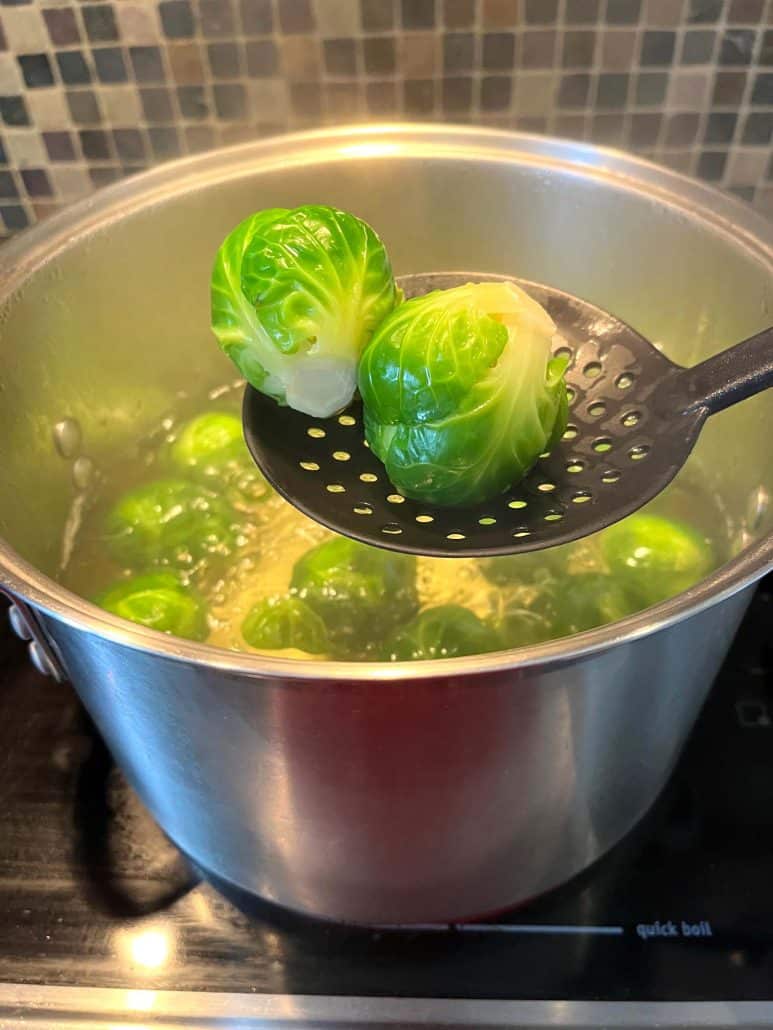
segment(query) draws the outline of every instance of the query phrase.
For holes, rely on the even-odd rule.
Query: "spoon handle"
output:
[[[692,367],[678,373],[679,389],[685,414],[703,409],[709,414],[713,414],[773,386],[773,326]]]

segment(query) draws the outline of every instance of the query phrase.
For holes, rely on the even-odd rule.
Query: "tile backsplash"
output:
[[[292,129],[366,120],[445,120],[543,132],[625,148],[722,186],[773,217],[773,0],[159,0],[40,0],[0,0],[0,235],[10,235],[96,188],[173,157]]]

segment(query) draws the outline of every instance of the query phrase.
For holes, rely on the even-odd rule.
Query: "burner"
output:
[[[773,612],[773,581],[770,576],[760,587],[679,766],[657,805],[631,835],[589,870],[550,894],[484,923],[366,929],[318,923],[258,901],[194,869],[159,830],[121,776],[70,688],[40,678],[26,662],[24,649],[7,633],[0,637],[0,981],[18,983],[282,994],[491,999],[553,999],[626,1001],[766,1000],[773,989],[773,655],[769,643]]]

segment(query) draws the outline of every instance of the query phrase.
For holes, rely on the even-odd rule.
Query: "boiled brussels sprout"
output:
[[[123,618],[155,630],[191,640],[203,640],[207,634],[206,612],[202,600],[189,588],[183,585],[174,573],[167,570],[131,577],[117,583],[102,594],[95,602],[104,609]]]
[[[193,418],[184,425],[171,448],[172,461],[181,470],[197,470],[208,467],[215,467],[236,457],[241,457],[246,450],[240,418],[230,413],[220,412],[207,412]]]
[[[242,635],[249,645],[259,650],[274,650],[295,649],[316,655],[325,654],[330,647],[324,622],[305,602],[293,597],[275,597],[261,601],[252,608],[242,624]]]
[[[500,639],[502,648],[516,648],[538,643],[548,640],[554,635],[550,623],[544,616],[533,610],[516,604],[505,605],[501,616],[495,623],[496,629]]]
[[[243,436],[241,422],[237,416],[223,412],[209,412],[195,417],[185,424],[171,447],[171,460],[178,470],[186,472],[210,486],[217,493],[223,495],[237,510],[248,510],[253,505],[267,500],[272,495],[272,489],[259,471],[248,452]]]
[[[387,661],[406,661],[456,657],[483,653],[500,649],[502,645],[500,638],[492,626],[483,621],[470,610],[459,605],[449,604],[426,609],[392,635],[383,647],[382,656]]]
[[[551,357],[551,341],[556,328],[543,308],[515,285],[507,283],[481,283],[435,292],[405,302],[384,320],[364,352],[359,369],[359,386],[363,401],[366,438],[373,452],[385,465],[390,480],[403,495],[441,505],[475,504],[500,494],[527,472],[541,453],[550,449],[566,428],[568,405],[563,374],[567,359]]]
[[[382,640],[394,626],[410,618],[418,608],[416,585],[416,562],[414,557],[367,546],[343,537],[336,537],[322,543],[305,554],[295,564],[290,584],[297,597],[304,601],[324,620],[331,643],[331,650],[336,656],[355,657],[366,653],[373,642]]]
[[[711,546],[703,536],[689,526],[659,515],[644,512],[637,513],[606,529],[601,535],[601,549],[611,571],[619,580],[641,609],[671,597],[690,587],[710,572],[714,564],[714,557]]]
[[[567,550],[563,547],[545,549],[530,553],[522,554],[504,555],[480,559],[480,568],[488,580],[496,585],[505,587],[516,584],[527,584],[541,581],[564,573],[567,559]]]
[[[185,480],[165,479],[141,485],[122,496],[108,514],[105,527],[106,540],[114,558],[130,565],[150,565],[160,563],[173,563],[187,567],[207,555],[227,556],[232,552],[235,542],[231,511],[226,503],[213,492]]]
[[[639,606],[634,602],[620,584],[611,575],[595,572],[588,572],[573,575],[545,584],[530,608],[550,625],[552,637],[567,636],[622,619],[637,610]]]
[[[331,207],[309,205],[290,210],[277,208],[261,211],[247,218],[228,235],[217,253],[211,280],[211,325],[221,347],[254,388],[295,409],[318,417],[330,416],[351,401],[356,385],[356,370],[361,351],[378,325],[400,298],[384,246],[372,228],[355,216]]]

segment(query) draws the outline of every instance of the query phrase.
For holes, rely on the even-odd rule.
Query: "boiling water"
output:
[[[250,652],[240,628],[251,607],[261,600],[287,594],[295,562],[309,549],[334,535],[299,512],[267,487],[268,499],[243,506],[233,514],[236,531],[236,549],[224,565],[222,559],[202,558],[182,570],[182,580],[192,585],[208,604],[208,643],[224,648]],[[173,474],[177,478],[185,478],[178,470],[170,471],[169,450],[185,420],[207,410],[240,414],[241,390],[233,388],[218,390],[197,405],[186,402],[140,445],[136,455],[112,467],[107,477],[94,476],[77,513],[77,530],[66,543],[66,560],[59,579],[79,595],[93,599],[122,577],[144,569],[122,567],[112,559],[105,539],[105,516],[122,494],[136,486]],[[502,571],[497,577],[487,578],[478,559],[418,558],[417,585],[422,609],[444,604],[460,604],[485,620],[495,620],[509,604],[531,606],[537,586],[521,570],[534,569],[534,555],[500,558]],[[690,524],[710,542],[716,566],[727,557],[727,526],[719,506],[696,487],[697,475],[688,469],[647,510]],[[599,534],[551,551],[566,556],[567,590],[571,590],[571,576],[600,569]],[[298,658],[308,657],[303,651],[282,652]],[[544,638],[562,635],[554,626]]]

